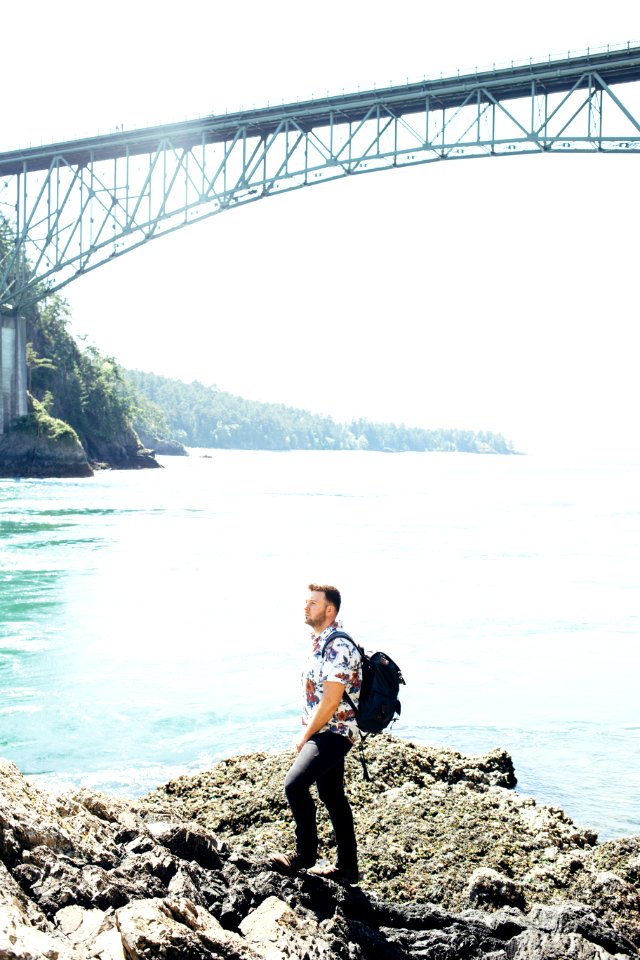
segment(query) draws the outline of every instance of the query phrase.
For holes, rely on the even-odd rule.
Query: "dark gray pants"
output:
[[[317,857],[318,841],[316,819],[316,805],[310,791],[311,784],[316,783],[319,797],[326,807],[332,823],[337,845],[337,867],[348,870],[357,870],[357,850],[352,811],[344,790],[344,769],[345,757],[352,745],[346,737],[330,732],[324,732],[315,735],[303,746],[285,779],[285,793],[296,824],[296,852],[302,856],[305,862],[314,863]]]

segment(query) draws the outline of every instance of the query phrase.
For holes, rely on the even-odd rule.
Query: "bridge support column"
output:
[[[13,311],[12,313],[0,313],[0,434],[6,432],[15,418],[27,414],[27,378],[26,355],[26,320]]]

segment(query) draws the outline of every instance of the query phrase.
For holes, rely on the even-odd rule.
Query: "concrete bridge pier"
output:
[[[15,312],[0,314],[0,434],[6,432],[15,418],[27,414],[27,377],[26,354],[26,320]]]

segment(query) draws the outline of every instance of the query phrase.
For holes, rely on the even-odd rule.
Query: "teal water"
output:
[[[398,735],[475,753],[500,745],[512,752],[521,790],[564,808],[578,823],[595,828],[603,838],[640,832],[640,723],[636,691],[640,662],[640,465],[547,462],[533,457],[344,453],[194,452],[190,458],[165,458],[163,471],[103,472],[90,480],[0,481],[0,752],[36,781],[55,788],[79,784],[135,796],[177,774],[199,770],[230,753],[286,748],[297,730],[299,665],[307,637],[301,612],[309,580],[336,581],[344,593],[344,624],[367,646],[384,648],[400,662],[408,678]]]

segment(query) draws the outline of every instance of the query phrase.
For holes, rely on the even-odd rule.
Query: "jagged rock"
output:
[[[282,900],[274,896],[268,897],[240,923],[240,930],[248,942],[267,960],[278,960],[285,957],[304,956],[314,960],[333,960],[339,956],[348,956],[344,949],[344,945],[329,929],[327,938],[321,926],[314,918],[300,917]],[[339,952],[334,951],[337,945]]]
[[[88,477],[94,474],[77,434],[67,424],[52,418],[37,422],[32,414],[19,419],[10,431],[0,435],[0,477],[40,478],[45,477]]]
[[[521,885],[526,901],[530,888],[541,901],[556,895],[562,860],[587,856],[597,839],[593,831],[579,829],[560,809],[537,805],[533,799],[511,791],[516,782],[511,758],[501,749],[473,759],[452,751],[421,746],[382,735],[368,742],[367,751],[372,783],[364,781],[357,755],[351,755],[347,764],[347,786],[355,815],[362,871],[368,888],[387,898],[440,903],[453,910],[469,907],[468,883],[477,869],[490,869]],[[285,753],[229,758],[204,774],[172,780],[143,800],[143,807],[196,822],[230,841],[239,837],[251,853],[264,856],[276,849],[290,849],[293,842],[292,824],[282,787],[291,756]],[[321,809],[320,834],[326,857],[333,857],[331,828]],[[556,862],[548,860],[551,847],[556,851]]]
[[[189,456],[188,452],[184,445],[175,440],[159,438],[152,435],[136,426],[136,432],[142,444],[156,455],[171,456]]]
[[[93,434],[84,438],[84,442],[90,462],[96,467],[108,467],[116,469],[135,469],[158,468],[162,466],[155,460],[154,451],[145,448],[132,428],[122,429],[120,434],[107,440]]]
[[[85,909],[75,905],[63,908],[56,914],[55,921],[60,930],[82,955],[103,960],[126,960],[121,937],[116,925],[114,912],[95,909]]]
[[[510,947],[509,953],[503,956],[509,960],[552,960],[606,960],[613,955],[588,941],[578,934],[560,935],[552,939],[541,931],[530,929],[519,936]]]
[[[145,448],[131,428],[123,429],[119,435],[108,440],[92,435],[84,438],[84,446],[77,433],[65,422],[46,415],[40,406],[39,412],[32,412],[16,421],[8,432],[0,434],[0,477],[58,478],[94,476],[94,469],[108,468],[127,469],[155,468],[161,466],[156,460],[153,451]]]
[[[368,742],[367,751],[372,783],[364,782],[355,750],[347,763],[347,786],[354,811],[365,887],[381,897],[424,903],[437,903],[455,911],[479,904],[468,896],[477,888],[478,877],[486,877],[481,898],[486,910],[510,903],[528,910],[534,903],[573,899],[583,901],[635,943],[640,943],[640,912],[639,889],[640,837],[598,845],[595,832],[577,827],[558,807],[538,805],[532,798],[511,791],[516,780],[510,756],[498,749],[471,759],[451,750],[421,746],[381,735]],[[251,855],[263,856],[276,849],[291,849],[294,831],[281,786],[292,756],[285,754],[232,757],[203,774],[173,780],[143,799],[143,807],[196,821],[231,841],[238,837]],[[320,807],[320,833],[327,858],[333,857],[331,830]],[[486,883],[487,875],[476,871],[490,871],[503,878],[500,885]]]
[[[57,932],[44,916],[26,896],[4,865],[0,861],[0,960],[44,960],[82,960],[84,954],[78,953],[72,942]]]
[[[31,785],[13,763],[0,758],[0,859],[11,868],[16,864],[29,862],[31,852],[40,849],[36,859],[46,857],[47,850],[55,860],[60,855],[74,855],[83,861],[113,866],[119,858],[118,832],[121,821],[117,819],[116,810],[120,810],[122,822],[131,824],[135,822],[138,833],[140,828],[140,819],[132,810],[114,800],[108,802],[97,799],[92,803],[88,792],[79,792],[76,798],[70,795],[57,798]],[[100,809],[106,811],[103,818],[99,814]]]
[[[535,906],[530,913],[530,922],[537,929],[551,935],[559,934],[563,935],[572,934],[578,935],[595,945],[614,954],[622,954],[635,951],[633,944],[622,935],[617,933],[599,919],[593,910],[579,903],[567,902],[558,906]]]
[[[156,839],[182,860],[191,860],[208,869],[220,869],[223,864],[222,856],[229,853],[229,848],[217,838],[213,837],[196,824],[186,825],[156,823],[149,825],[149,830]]]
[[[379,775],[373,787],[360,782],[352,769],[352,791],[359,799],[357,817],[368,831],[379,821],[385,834],[368,837],[366,875],[361,887],[346,887],[311,875],[285,877],[271,870],[260,851],[270,836],[267,820],[287,817],[276,791],[280,781],[265,779],[275,769],[282,773],[289,758],[243,757],[224,763],[207,775],[175,781],[142,802],[130,802],[81,790],[54,797],[28,783],[13,764],[0,760],[0,960],[285,960],[404,960],[488,960],[575,958],[579,960],[623,960],[638,955],[637,845],[632,839],[600,849],[559,811],[540,807],[494,782],[512,781],[506,756],[499,752],[475,760],[388,739],[372,750],[371,767]],[[477,820],[490,835],[484,862],[475,862],[469,840]],[[498,822],[503,839],[500,869],[492,864]],[[534,869],[559,870],[555,886]],[[279,825],[283,837],[291,830],[289,818]],[[430,902],[424,892],[436,890],[440,903]],[[372,855],[383,840],[384,862]],[[578,882],[585,896],[571,903]],[[419,834],[427,826],[430,849]],[[215,819],[221,829],[213,831],[206,819]],[[379,870],[381,861],[390,867],[388,877]],[[381,896],[382,890],[398,891],[396,896]],[[401,874],[408,860],[410,877]]]
[[[226,931],[213,916],[201,907],[181,898],[169,898],[154,900],[139,900],[117,911],[116,920],[127,960],[210,960],[221,956],[230,960],[260,960],[261,954],[257,953],[236,934]]]
[[[103,929],[107,915],[105,911],[96,908],[86,909],[76,905],[61,908],[55,915],[55,920],[61,930],[69,940],[76,944],[85,944],[94,940]]]
[[[512,906],[524,909],[525,899],[522,884],[489,868],[479,868],[472,873],[467,885],[467,895],[470,903],[482,907],[493,907]]]

